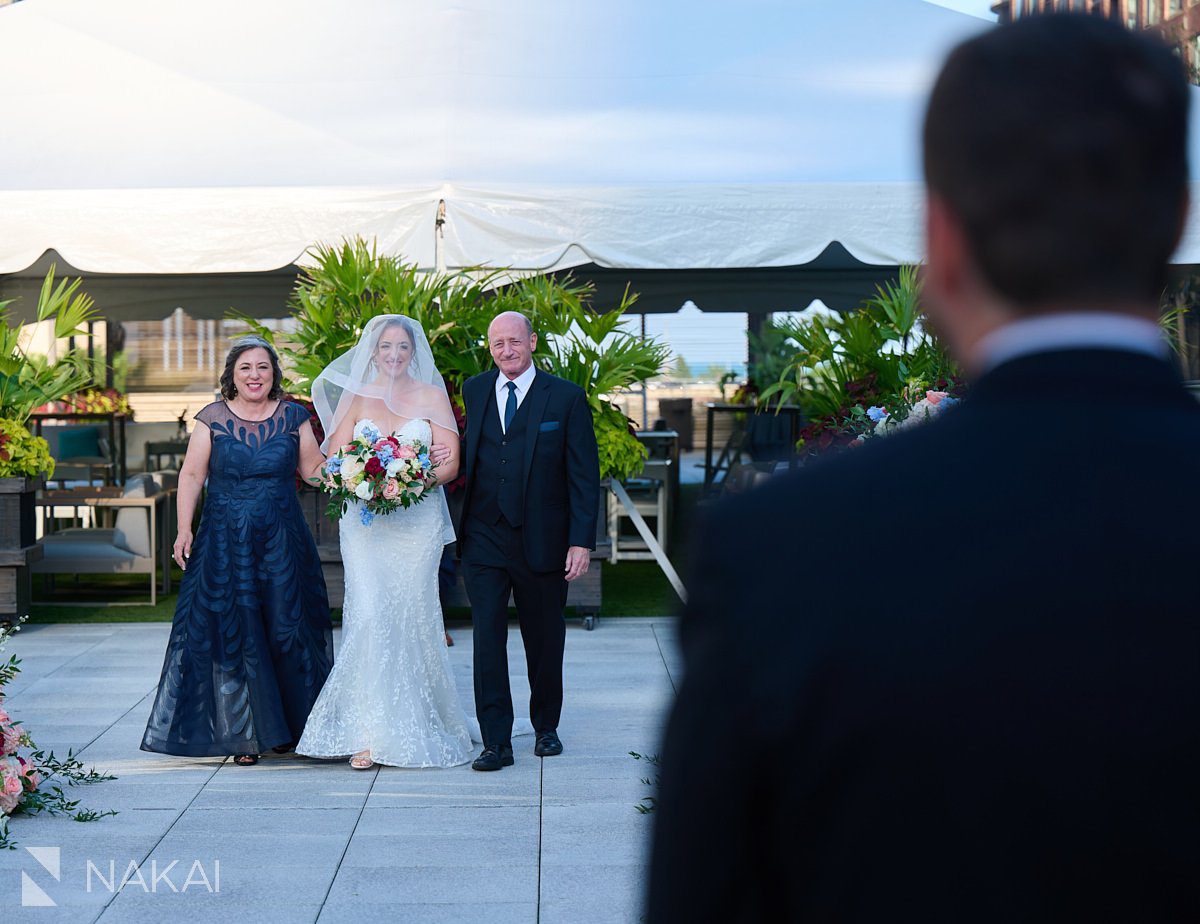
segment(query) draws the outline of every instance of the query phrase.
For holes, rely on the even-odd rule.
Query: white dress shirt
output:
[[[983,372],[1016,358],[1037,353],[1071,349],[1116,349],[1146,354],[1158,358],[1169,359],[1170,349],[1162,329],[1154,321],[1129,315],[1095,312],[1053,314],[1023,319],[1007,324],[984,337],[979,344],[980,367]]]
[[[497,378],[495,389],[497,408],[502,432],[505,432],[505,411],[509,394],[507,383],[511,380],[501,371]],[[512,381],[516,386],[516,398],[518,410],[528,393],[536,375],[536,368],[532,365]]]

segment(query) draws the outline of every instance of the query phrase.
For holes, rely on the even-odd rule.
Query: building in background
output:
[[[1010,22],[1023,16],[1051,12],[1084,12],[1105,16],[1125,24],[1131,29],[1143,30],[1156,35],[1175,47],[1186,63],[1193,83],[1200,83],[1200,0],[1002,0],[991,7],[1001,23]]]

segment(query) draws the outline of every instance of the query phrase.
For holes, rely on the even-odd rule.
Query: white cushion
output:
[[[150,537],[149,517],[154,511],[141,508],[119,509],[114,526],[113,537],[114,545],[140,557],[150,557],[152,553]],[[158,487],[152,479],[144,475],[133,475],[128,479],[122,497],[131,498],[151,497],[158,493]]]

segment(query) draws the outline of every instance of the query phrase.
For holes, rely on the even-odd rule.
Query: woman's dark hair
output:
[[[988,31],[958,47],[948,59],[932,92],[924,124],[924,165],[927,184],[962,225],[973,258],[990,287],[1018,307],[1035,309],[1042,305],[1157,299],[1165,282],[1167,263],[1179,237],[1187,196],[1188,87],[1183,64],[1165,44],[1098,16],[1079,13],[1034,15]]]
[[[223,398],[230,400],[237,396],[237,391],[233,375],[234,369],[241,354],[251,349],[261,348],[266,350],[270,358],[272,368],[273,380],[268,396],[269,400],[281,399],[284,395],[282,384],[282,372],[276,351],[269,342],[259,336],[247,336],[235,341],[226,358],[224,369],[220,377],[220,390]]]

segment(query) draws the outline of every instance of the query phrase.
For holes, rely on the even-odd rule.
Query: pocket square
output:
[[[547,432],[559,429],[560,423],[559,421],[544,421],[539,426],[539,432]]]

